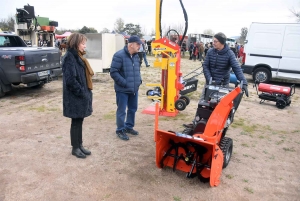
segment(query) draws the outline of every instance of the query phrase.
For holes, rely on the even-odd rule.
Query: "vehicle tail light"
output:
[[[25,65],[25,56],[15,56],[15,63],[16,69],[17,67],[20,71],[24,72],[26,70]]]

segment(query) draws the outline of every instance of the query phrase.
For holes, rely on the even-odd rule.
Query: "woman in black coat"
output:
[[[67,44],[67,51],[62,60],[63,80],[63,115],[66,117],[71,118],[71,126],[70,133],[72,149],[72,154],[79,158],[86,158],[86,155],[90,155],[92,153],[83,147],[82,142],[82,126],[84,118],[90,116],[92,113],[92,80],[93,72],[87,60],[83,56],[85,53],[86,43],[87,39],[83,34],[73,33],[69,38]]]

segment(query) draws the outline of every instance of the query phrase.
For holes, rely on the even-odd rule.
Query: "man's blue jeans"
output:
[[[133,128],[135,124],[135,114],[137,110],[138,104],[138,93],[128,93],[116,92],[116,101],[117,105],[116,118],[117,130],[115,131],[120,131],[126,128],[130,129],[134,129]],[[127,109],[127,114],[126,111],[126,107]],[[126,120],[125,122],[125,118],[126,116]]]
[[[148,63],[145,51],[143,54],[144,61],[146,66],[148,66]]]

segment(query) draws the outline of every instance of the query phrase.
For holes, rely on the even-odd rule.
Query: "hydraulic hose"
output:
[[[184,16],[185,22],[185,28],[183,36],[179,43],[179,46],[181,46],[181,44],[182,44],[187,32],[188,28],[188,16],[186,11],[182,2],[182,0],[179,0]],[[161,20],[162,10],[162,8],[163,0],[160,1],[159,17],[159,21],[160,37],[162,38]],[[179,39],[179,35],[177,31],[173,30],[174,31],[177,33]],[[167,34],[171,31],[170,29]]]

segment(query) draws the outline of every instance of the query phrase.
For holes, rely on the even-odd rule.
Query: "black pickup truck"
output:
[[[47,83],[61,75],[62,71],[60,63],[60,53],[59,49],[51,47],[28,47],[20,37],[14,34],[0,32],[0,97],[4,96],[6,92],[12,91],[12,85],[19,85],[20,83],[27,84],[28,87],[41,86]]]

